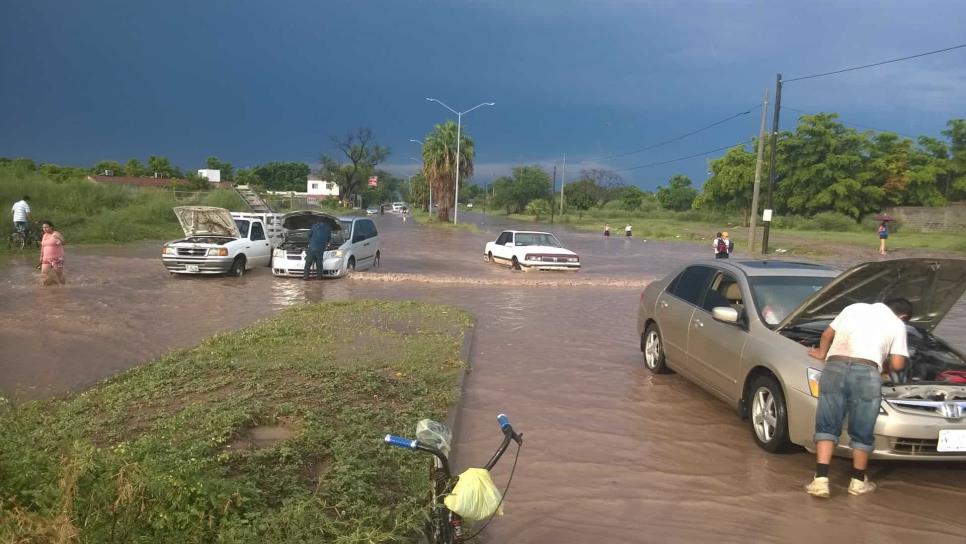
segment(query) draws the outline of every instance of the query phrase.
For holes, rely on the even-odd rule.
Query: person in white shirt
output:
[[[628,224],[625,227],[625,236],[627,237],[631,237],[632,235],[632,225]]]
[[[17,231],[24,232],[26,228],[30,212],[31,211],[28,203],[30,199],[29,196],[24,196],[22,199],[14,204],[11,209],[13,217],[14,226]]]
[[[853,495],[862,495],[874,491],[876,487],[865,475],[870,453],[874,450],[874,430],[881,403],[881,373],[902,370],[908,357],[906,323],[913,314],[913,306],[906,298],[893,298],[881,303],[870,304],[858,303],[847,306],[829,325],[823,333],[818,347],[809,349],[809,356],[826,362],[819,383],[815,435],[817,458],[815,478],[805,489],[811,495],[824,498],[829,496],[828,472],[832,454],[842,432],[843,421],[847,415],[853,466],[848,492]]]

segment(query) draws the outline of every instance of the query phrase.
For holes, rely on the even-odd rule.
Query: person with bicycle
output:
[[[61,285],[65,284],[64,271],[64,248],[65,240],[62,234],[55,230],[54,225],[48,220],[42,222],[43,238],[41,242],[41,251],[40,262],[37,267],[41,269],[42,284],[46,286],[57,284]]]
[[[11,211],[13,216],[14,229],[18,232],[25,233],[30,213],[31,212],[29,204],[30,197],[25,195],[21,200],[13,204]]]

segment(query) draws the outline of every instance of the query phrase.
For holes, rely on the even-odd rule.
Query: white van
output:
[[[323,257],[323,276],[332,277],[341,277],[355,270],[360,270],[379,266],[381,255],[381,244],[375,224],[371,219],[360,217],[342,217],[336,218],[322,212],[301,211],[286,214],[282,220],[282,224],[285,229],[283,242],[273,251],[272,266],[273,274],[277,276],[302,277],[304,269],[308,243],[308,232],[313,223],[324,221],[330,223],[332,235],[330,243]]]

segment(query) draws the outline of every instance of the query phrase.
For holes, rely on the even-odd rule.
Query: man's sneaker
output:
[[[848,490],[849,494],[854,495],[862,495],[872,493],[876,488],[876,484],[868,480],[868,476],[863,480],[852,478]]]
[[[829,477],[815,477],[805,488],[808,493],[813,496],[823,498],[827,498],[830,496],[829,487]]]

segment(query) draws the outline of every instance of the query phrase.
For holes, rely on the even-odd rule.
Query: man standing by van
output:
[[[314,262],[316,268],[316,275],[317,279],[322,279],[323,273],[323,265],[324,253],[331,238],[331,229],[324,221],[312,224],[309,234],[309,241],[303,274],[303,280],[310,280],[310,270]]]
[[[820,379],[816,414],[815,435],[817,458],[815,477],[806,487],[806,491],[813,496],[824,498],[829,497],[829,482],[828,475],[831,458],[842,431],[843,419],[847,416],[853,465],[848,493],[852,495],[861,495],[873,492],[876,486],[865,476],[869,455],[874,450],[874,430],[881,404],[882,371],[902,371],[908,358],[906,324],[913,312],[911,303],[906,298],[894,298],[879,304],[856,303],[845,307],[822,334],[819,347],[808,349],[809,356],[826,362]]]
[[[30,196],[24,196],[21,200],[15,203],[11,208],[15,230],[21,233],[25,231],[31,210],[28,203]]]

